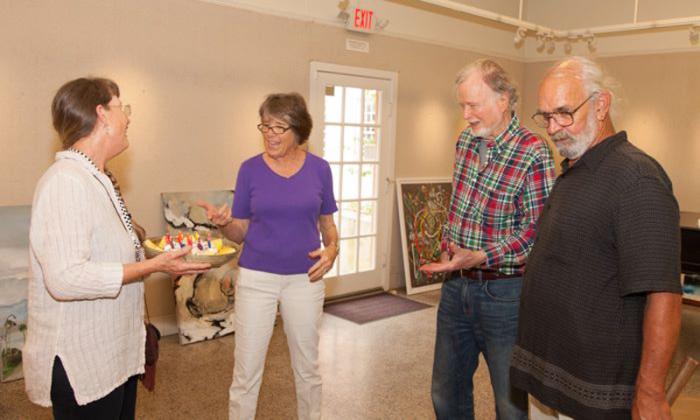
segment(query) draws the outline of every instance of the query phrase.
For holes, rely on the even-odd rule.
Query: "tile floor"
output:
[[[328,315],[324,315],[321,343],[321,366],[324,379],[324,418],[345,420],[364,419],[434,419],[430,398],[430,380],[434,340],[436,306],[400,316],[360,325]],[[233,359],[233,336],[181,347],[174,335],[161,340],[161,358],[158,365],[156,392],[150,393],[139,387],[137,414],[138,419],[225,419]],[[293,419],[296,408],[291,368],[282,326],[278,321],[271,342],[260,397],[258,419]],[[51,419],[50,410],[31,404],[23,393],[23,381],[0,384],[0,419]],[[672,373],[676,371],[681,355],[689,354],[700,360],[700,307],[684,306],[683,331]],[[674,419],[679,420],[698,420],[700,411],[700,373],[695,374],[674,407]],[[475,378],[475,406],[477,419],[494,420],[493,400],[485,363],[481,363]],[[440,297],[438,291],[412,296],[413,299],[435,305]]]

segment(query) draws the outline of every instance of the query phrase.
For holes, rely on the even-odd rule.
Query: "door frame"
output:
[[[323,130],[318,129],[323,122],[323,106],[313,101],[324,97],[323,92],[319,92],[319,87],[316,81],[320,73],[327,73],[337,75],[381,80],[389,83],[389,92],[386,92],[388,103],[387,115],[388,121],[382,124],[384,132],[381,139],[385,142],[388,158],[380,164],[385,166],[386,179],[378,179],[379,194],[383,195],[386,204],[384,209],[380,212],[386,222],[384,227],[378,224],[377,231],[383,230],[382,235],[383,243],[377,243],[378,255],[377,265],[381,268],[380,273],[380,284],[383,290],[389,290],[390,264],[392,255],[391,242],[392,214],[395,196],[394,189],[395,163],[396,112],[398,92],[398,72],[342,65],[316,61],[311,61],[310,66],[309,108],[317,129],[312,131],[309,146],[322,144],[323,138]],[[322,152],[316,154],[323,156]]]

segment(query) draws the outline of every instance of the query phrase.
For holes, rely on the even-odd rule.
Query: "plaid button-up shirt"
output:
[[[443,233],[442,250],[446,249],[448,241],[468,250],[484,250],[488,258],[481,268],[493,269],[509,275],[523,272],[526,259],[534,239],[537,221],[555,179],[554,164],[550,150],[545,141],[522,126],[517,117],[513,116],[506,130],[488,144],[486,165],[480,170],[479,145],[481,138],[473,136],[469,128],[464,130],[457,141],[451,202],[448,222]]]

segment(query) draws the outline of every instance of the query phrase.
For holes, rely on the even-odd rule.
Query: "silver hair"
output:
[[[465,81],[473,71],[478,70],[482,76],[484,82],[490,89],[499,94],[508,96],[509,100],[509,108],[511,112],[514,112],[519,99],[519,95],[517,85],[507,72],[499,64],[492,60],[488,59],[479,59],[467,65],[458,72],[455,82],[455,87],[457,87]]]
[[[605,72],[601,65],[595,61],[585,57],[577,56],[572,56],[557,62],[553,68],[557,71],[558,69],[569,68],[572,63],[578,66],[577,71],[582,82],[584,90],[585,96],[589,96],[595,92],[607,92],[611,95],[611,100],[609,112],[611,117],[615,117],[617,115],[619,99],[617,91],[619,87],[619,83]]]

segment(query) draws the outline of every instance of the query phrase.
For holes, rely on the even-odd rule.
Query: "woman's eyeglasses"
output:
[[[276,135],[282,134],[289,130],[292,127],[288,126],[287,127],[279,126],[272,126],[265,124],[261,123],[257,125],[257,128],[260,132],[265,133],[271,132],[274,134],[278,134]]]

